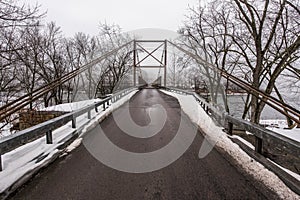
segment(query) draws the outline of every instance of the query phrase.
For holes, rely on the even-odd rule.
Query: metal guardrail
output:
[[[299,159],[300,155],[300,142],[293,140],[261,126],[242,119],[239,119],[232,116],[225,112],[222,113],[204,99],[194,92],[186,91],[180,89],[174,88],[167,88],[163,87],[162,89],[173,92],[181,94],[189,95],[193,95],[200,105],[209,116],[216,122],[221,126],[225,127],[227,134],[232,135],[234,127],[240,129],[247,131],[251,133],[255,136],[255,151],[251,150],[248,146],[243,144],[242,142],[238,141],[238,145],[246,152],[251,156],[261,162],[265,167],[274,172],[277,176],[281,178],[284,183],[289,186],[292,190],[298,194],[300,194],[300,182],[295,178],[273,163],[267,160],[262,153],[264,141],[272,145],[277,147],[281,147],[286,153],[290,153],[292,155],[296,155]]]
[[[76,118],[87,113],[89,121],[91,118],[91,111],[94,110],[97,114],[99,111],[99,107],[103,106],[102,107],[103,111],[105,111],[111,103],[117,101],[129,93],[137,89],[137,87],[133,87],[120,91],[105,99],[99,102],[92,104],[80,109],[75,111],[58,117],[47,121],[29,128],[18,132],[15,134],[0,139],[0,171],[2,171],[2,164],[1,157],[2,155],[11,151],[19,147],[42,137],[46,136],[46,144],[53,144],[52,133],[53,130],[66,124],[72,121],[72,128],[77,129],[76,122]]]
[[[291,154],[300,156],[300,142],[297,141],[289,138],[270,130],[266,129],[263,127],[259,125],[252,123],[248,121],[236,118],[227,114],[226,114],[225,118],[228,124],[228,134],[232,135],[233,125],[235,125],[239,128],[241,128],[255,135],[256,142],[255,146],[255,150],[256,152],[261,154],[262,152],[263,145],[263,141],[265,141],[273,145],[278,145],[282,146],[285,151]]]
[[[163,87],[163,89],[180,94],[191,95],[193,96],[207,114],[215,120],[218,124],[223,126],[225,122],[224,120],[225,118],[225,114],[227,113],[223,113],[221,112],[211,104],[209,103],[203,98],[196,93],[191,91],[187,91],[180,89],[168,87]]]
[[[261,126],[242,119],[236,118],[232,116],[225,112],[221,112],[197,94],[194,92],[185,91],[180,89],[174,88],[163,88],[164,90],[175,92],[180,94],[193,95],[207,114],[213,118],[218,124],[226,128],[229,135],[232,135],[233,127],[234,126],[243,130],[245,130],[251,133],[255,136],[256,140],[255,151],[262,154],[262,146],[263,140],[272,143],[281,144],[287,152],[298,155],[300,156],[300,142],[294,140],[289,138],[270,130],[266,129]]]
[[[300,111],[289,105],[258,89],[254,87],[250,84],[243,80],[238,78],[227,72],[223,69],[217,68],[217,67],[198,56],[176,44],[170,41],[167,42],[179,50],[183,52],[190,57],[194,59],[199,63],[203,64],[204,65],[210,69],[218,73],[227,80],[228,80],[236,85],[240,87],[259,99],[264,102],[271,107],[285,116],[293,120],[295,123],[300,124]]]

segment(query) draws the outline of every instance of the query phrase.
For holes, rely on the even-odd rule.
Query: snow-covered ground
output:
[[[71,112],[95,103],[101,101],[101,99],[90,99],[92,100],[87,100],[81,101],[70,103],[61,104],[45,108],[44,108],[40,110],[51,111],[58,111]]]
[[[237,167],[241,168],[245,171],[252,176],[256,178],[257,181],[261,182],[269,188],[278,194],[279,197],[283,199],[299,199],[299,195],[296,194],[287,187],[274,173],[267,169],[261,164],[255,161],[236,144],[232,142],[222,130],[222,127],[216,126],[212,120],[195,100],[192,95],[181,95],[161,90],[161,91],[178,99],[182,109],[190,118],[193,122],[199,126],[206,134],[205,138],[209,143],[214,144],[217,148],[221,149],[229,154],[236,162],[238,166]],[[201,150],[200,148],[199,156],[201,159]],[[201,148],[204,146],[203,144]]]
[[[260,120],[260,124],[267,125],[268,125],[267,128],[268,129],[285,136],[292,139],[300,142],[300,128],[294,127],[296,128],[291,129],[287,129],[286,130],[287,126],[286,120]]]
[[[217,147],[222,149],[227,152],[235,159],[239,166],[277,193],[281,198],[290,199],[299,199],[299,196],[290,190],[275,174],[268,170],[259,163],[255,161],[230,140],[220,127],[215,126],[211,118],[204,112],[200,106],[191,95],[180,95],[169,92],[162,91],[177,98],[183,110],[191,119],[195,123],[207,134],[206,139],[211,142],[214,142]],[[18,180],[25,180],[24,177],[27,178],[35,171],[51,162],[55,158],[63,153],[58,147],[75,134],[76,130],[72,129],[71,122],[53,132],[53,140],[54,144],[46,144],[45,137],[41,138],[16,149],[2,156],[4,170],[0,174],[0,193],[10,190],[13,190],[12,185],[21,183]],[[122,99],[116,102],[105,111],[97,114],[93,111],[92,114],[92,120],[88,120],[86,115],[83,115],[77,119],[78,125],[76,126],[82,129],[81,134],[83,134],[96,124],[102,119],[125,102],[137,92],[133,91]],[[50,108],[46,110],[69,111],[74,111],[100,100],[89,100],[71,104],[66,104]],[[64,153],[68,153],[81,144],[81,138],[77,138],[69,147],[64,150]],[[288,134],[293,134],[292,132]],[[199,152],[199,157],[201,156]]]
[[[3,136],[4,137],[8,136],[12,134],[11,130],[12,126],[12,124],[10,124],[0,123],[0,127],[4,127],[0,130],[0,140]]]
[[[53,144],[46,144],[46,138],[43,137],[20,147],[12,151],[2,155],[2,161],[3,171],[0,172],[0,194],[10,192],[39,169],[48,164],[54,159],[63,153],[57,148],[60,146],[75,134],[82,134],[92,125],[98,123],[99,120],[102,119],[131,98],[137,91],[137,89],[116,102],[106,110],[99,113],[93,111],[91,112],[92,120],[88,120],[87,113],[77,118],[77,130],[72,128],[71,122],[53,131]],[[100,100],[96,99],[94,100],[90,100],[68,104],[65,104],[53,107],[47,108],[47,110],[66,111],[73,111],[84,107]],[[66,153],[71,151],[81,144],[81,138],[76,140],[68,147],[63,151]],[[78,129],[83,130],[77,133]]]

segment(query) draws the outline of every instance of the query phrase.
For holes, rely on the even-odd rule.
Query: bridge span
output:
[[[161,169],[145,173],[133,173],[123,172],[104,165],[90,153],[85,146],[85,142],[93,142],[97,141],[96,137],[99,133],[96,127],[87,133],[84,137],[83,142],[79,147],[64,157],[58,159],[48,167],[44,169],[29,182],[16,192],[10,199],[111,199],[245,199],[271,199],[276,198],[273,192],[257,183],[253,179],[242,174],[238,171],[234,165],[227,161],[223,155],[214,149],[205,157],[200,160],[198,156],[199,150],[204,139],[203,134],[200,129],[197,133],[192,143],[184,154],[177,160],[173,163]],[[132,118],[135,123],[141,126],[145,126],[150,123],[149,113],[145,111],[157,104],[163,105],[167,117],[163,128],[154,136],[147,138],[137,138],[124,133],[116,123],[113,115],[110,115],[100,124],[101,128],[108,138],[117,146],[125,150],[138,153],[153,152],[168,144],[175,136],[179,127],[180,121],[187,127],[195,127],[185,114],[182,113],[178,101],[173,97],[167,95],[155,89],[143,89],[134,95],[129,102],[129,110]],[[121,118],[127,119],[126,112],[122,112],[124,106],[113,112]],[[108,150],[106,153],[112,159],[118,159],[119,156]],[[160,109],[152,109],[154,115]],[[169,152],[171,157],[173,152]],[[143,163],[147,165],[152,163]]]

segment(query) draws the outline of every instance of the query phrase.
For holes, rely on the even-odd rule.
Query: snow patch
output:
[[[232,142],[222,130],[222,128],[215,125],[212,119],[210,118],[196,101],[192,95],[182,95],[169,92],[162,90],[161,91],[178,99],[179,102],[183,111],[189,116],[191,120],[199,126],[209,138],[209,140],[214,142],[218,148],[228,153],[236,162],[238,166],[236,167],[240,167],[249,174],[275,192],[280,198],[285,199],[299,199],[299,196],[296,194],[283,183],[278,176],[277,177],[274,173],[267,169],[261,164],[253,159],[236,144]]]
[[[45,108],[41,109],[41,110],[48,111],[56,111],[71,112],[85,107],[101,101],[101,99],[93,99],[89,100],[81,101],[70,103],[61,104]]]
[[[271,130],[284,136],[296,141],[300,142],[300,128],[288,129],[284,129],[272,127],[267,127],[267,129]]]
[[[268,160],[280,168],[288,173],[295,178],[300,181],[300,175],[292,171],[290,171],[290,170],[283,167],[279,165],[273,161],[269,159]]]
[[[79,147],[82,141],[82,138],[79,138],[77,139],[70,144],[70,145],[64,150],[68,153],[72,151],[78,147],[78,145]]]
[[[268,120],[260,120],[260,124],[265,125],[267,125],[267,129],[271,130],[277,133],[294,140],[300,142],[300,128],[287,129],[288,127],[286,120],[280,120],[276,119],[272,120],[270,119]]]
[[[239,136],[235,135],[233,135],[228,137],[233,138],[234,138],[239,140],[253,150],[255,150],[255,147],[249,142],[243,138]]]
[[[59,147],[70,138],[77,132],[72,126],[71,121],[65,125],[53,131],[53,144],[46,144],[46,138],[44,137],[38,139],[24,145],[3,155],[2,156],[2,161],[3,171],[0,172],[0,194],[1,194],[10,189],[11,186],[20,180],[35,169],[39,169],[44,166],[52,160],[54,156],[61,152],[58,148]],[[92,120],[88,120],[87,114],[82,115],[79,117],[77,117],[77,127],[84,127],[82,132],[86,132],[90,126],[99,122],[98,120],[108,115],[115,109],[119,107],[131,98],[138,90],[134,90],[115,103],[112,103],[110,107],[104,111],[97,113],[96,114],[95,110],[91,111]],[[90,100],[55,106],[46,108],[46,110],[65,111],[70,111],[77,110],[86,106],[102,100],[98,99]],[[82,138],[78,138],[70,145],[66,148],[66,152],[70,152],[76,148],[81,144]]]

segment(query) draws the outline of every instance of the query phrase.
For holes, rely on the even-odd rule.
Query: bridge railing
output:
[[[219,125],[225,128],[227,134],[232,135],[234,129],[238,129],[247,131],[251,133],[255,136],[255,151],[256,152],[252,153],[253,150],[246,146],[240,143],[241,148],[264,164],[266,167],[276,173],[292,190],[298,194],[300,194],[300,185],[299,181],[287,173],[276,165],[268,161],[262,154],[263,147],[263,143],[265,142],[274,147],[279,147],[289,154],[294,155],[299,158],[300,156],[300,142],[289,138],[275,132],[267,129],[261,126],[250,122],[246,120],[240,119],[232,116],[225,112],[221,112],[211,104],[194,92],[182,90],[183,89],[172,88],[168,87],[168,88],[163,87],[162,89],[180,94],[189,95],[194,96],[196,100],[207,114]],[[237,139],[233,141],[238,142]]]
[[[207,114],[212,118],[220,125],[223,126],[225,122],[224,120],[225,118],[226,113],[223,113],[218,110],[218,109],[208,102],[203,98],[196,93],[191,91],[188,91],[181,89],[169,87],[165,87],[162,89],[180,94],[190,95],[194,96],[195,99],[200,105]]]
[[[76,129],[78,124],[76,121],[77,118],[87,113],[88,120],[91,120],[91,113],[93,109],[97,113],[99,113],[99,108],[102,107],[102,110],[105,111],[111,103],[117,101],[131,92],[137,89],[137,87],[132,87],[127,89],[120,91],[113,95],[98,102],[92,104],[85,107],[47,121],[29,128],[18,132],[12,135],[0,139],[0,171],[2,171],[2,163],[1,159],[2,155],[11,151],[19,147],[42,137],[46,136],[46,144],[53,144],[52,133],[54,130],[72,121],[72,128]]]
[[[211,104],[194,92],[184,90],[175,88],[164,88],[165,90],[181,94],[191,95],[195,97],[196,100],[207,114],[211,117],[220,125],[226,128],[228,134],[232,136],[233,127],[241,129],[249,132],[255,135],[256,139],[255,151],[262,154],[262,148],[263,148],[262,144],[263,140],[264,140],[277,145],[282,145],[287,152],[294,154],[300,155],[300,142],[294,140],[284,136],[275,132],[262,127],[262,126],[252,123],[246,120],[240,119],[232,116],[225,112],[220,111]]]

